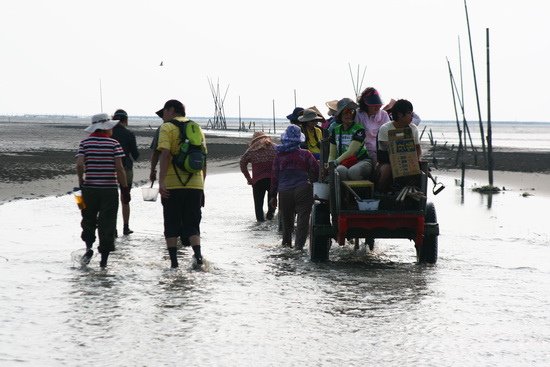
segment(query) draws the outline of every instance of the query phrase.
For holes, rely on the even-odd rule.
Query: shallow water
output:
[[[334,365],[362,366],[372,362],[379,365],[546,366],[550,358],[550,241],[546,214],[550,199],[536,196],[522,197],[520,192],[509,191],[493,196],[489,208],[487,197],[467,191],[463,197],[447,177],[439,177],[448,187],[434,198],[440,225],[439,260],[436,266],[417,266],[412,242],[405,240],[377,240],[374,252],[333,245],[328,263],[310,263],[307,254],[281,248],[276,223],[255,224],[251,193],[240,173],[208,176],[202,234],[206,269],[194,270],[189,249],[181,249],[181,269],[170,271],[163,238],[161,202],[142,202],[139,189],[133,189],[132,226],[136,233],[119,239],[107,270],[100,270],[96,256],[88,267],[81,267],[71,259],[83,252],[79,234],[79,214],[71,195],[0,204],[1,227],[0,284],[0,365],[95,365],[118,366],[136,365],[271,366]]]

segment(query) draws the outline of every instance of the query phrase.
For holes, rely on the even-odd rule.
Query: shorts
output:
[[[194,235],[200,235],[200,223],[202,216],[201,207],[203,194],[203,190],[199,189],[169,189],[170,197],[166,199],[162,198],[164,225],[164,234],[165,238],[181,237],[182,239],[186,239]]]

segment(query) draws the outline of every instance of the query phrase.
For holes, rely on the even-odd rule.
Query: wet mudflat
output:
[[[436,206],[441,231],[439,260],[436,266],[417,266],[412,242],[405,240],[377,240],[374,252],[333,245],[328,263],[310,263],[307,253],[281,248],[276,222],[255,224],[251,192],[240,173],[208,176],[206,186],[206,206],[203,213],[203,252],[207,263],[204,269],[193,270],[190,249],[180,249],[181,269],[170,271],[162,233],[162,214],[160,202],[143,202],[138,188],[133,190],[132,225],[136,233],[117,239],[117,251],[111,255],[108,270],[100,270],[96,256],[88,267],[81,267],[72,259],[82,253],[77,206],[69,195],[0,204],[0,280],[0,361],[2,365],[183,365],[191,363],[204,366],[233,365],[256,366],[348,365],[361,366],[370,363],[386,366],[419,364],[424,366],[457,365],[544,366],[550,358],[550,234],[546,218],[550,199],[540,196],[524,197],[515,190],[488,197],[467,191],[463,194],[448,179],[446,190],[432,198]]]

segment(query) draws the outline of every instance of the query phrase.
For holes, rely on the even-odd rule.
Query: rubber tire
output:
[[[425,263],[434,264],[437,262],[438,252],[438,235],[424,235],[424,241],[419,251],[417,249],[417,255],[419,263]],[[437,218],[436,214],[435,207],[432,203],[426,203],[425,223],[437,223]]]
[[[330,210],[326,204],[321,204],[317,203],[313,205],[310,222],[310,257],[311,261],[327,261],[329,257],[329,253],[331,241],[330,237],[323,235],[323,236],[316,234],[316,227],[319,225],[330,225]]]

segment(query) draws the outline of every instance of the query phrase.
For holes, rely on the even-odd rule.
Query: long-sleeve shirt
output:
[[[312,153],[307,150],[302,149],[298,149],[290,152],[282,152],[277,154],[273,163],[271,183],[271,192],[274,196],[278,192],[289,191],[313,181],[317,180],[319,172],[319,165]]]
[[[251,151],[247,150],[240,159],[240,168],[246,179],[253,184],[262,179],[267,178],[271,178],[273,162],[276,155],[275,145],[271,145],[271,146]],[[250,164],[252,165],[252,176],[251,176],[247,166]]]

